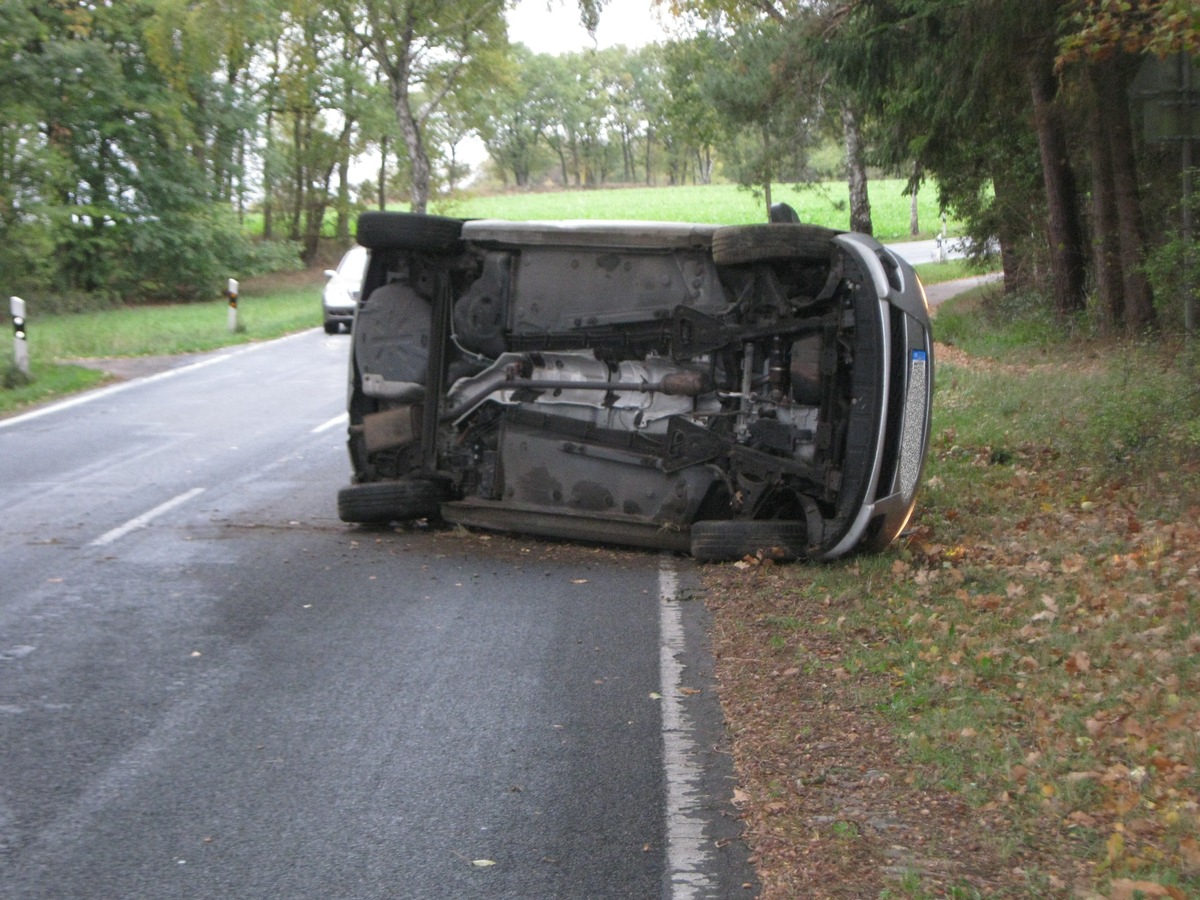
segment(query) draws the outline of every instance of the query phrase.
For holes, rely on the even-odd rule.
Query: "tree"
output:
[[[738,25],[716,44],[717,64],[704,73],[703,90],[724,121],[730,154],[729,167],[741,183],[761,190],[767,210],[772,204],[772,183],[781,180],[803,180],[807,172],[806,158],[820,114],[817,92],[808,90],[803,64],[792,55],[797,47],[794,31],[795,23],[771,17],[760,17]]]
[[[1065,130],[1065,107],[1052,71],[1056,4],[1050,0],[984,0],[968,4],[947,4],[933,0],[856,0],[831,21],[817,52],[833,66],[838,78],[879,124],[877,151],[886,166],[919,164],[922,171],[938,180],[944,204],[973,217],[977,237],[986,242],[988,228],[1000,237],[1008,288],[1014,289],[1031,269],[1023,260],[1037,244],[1028,237],[1038,233],[1052,272],[1056,310],[1064,317],[1080,309],[1084,301],[1084,244],[1079,215],[1079,195]],[[1029,151],[1033,150],[1040,187],[1030,179]],[[982,199],[994,184],[994,202]]]
[[[25,3],[0,3],[0,56],[7,61],[4,78],[0,79],[0,294],[22,293],[52,277],[53,242],[47,223],[50,206],[44,188],[53,178],[50,170],[55,161],[41,123],[42,92],[45,87],[39,50],[44,25]]]
[[[695,75],[717,65],[717,39],[705,31],[691,38],[668,43],[664,50],[666,96],[661,120],[660,137],[667,155],[667,165],[670,184],[680,184],[688,181],[688,173],[692,172],[692,180],[707,184],[711,181],[714,163],[714,148],[721,136],[722,126],[717,112],[703,92],[701,82]]]
[[[432,116],[441,109],[448,95],[458,87],[473,67],[491,65],[493,53],[500,53],[506,37],[502,0],[461,0],[455,3],[430,3],[423,0],[339,0],[332,4],[340,18],[346,33],[359,43],[385,77],[399,128],[406,146],[411,173],[411,205],[414,212],[425,212],[429,201],[433,174],[426,131]]]
[[[1200,52],[1200,8],[1184,0],[1145,0],[1135,3],[1112,4],[1089,0],[1075,0],[1056,62],[1061,74],[1079,79],[1083,86],[1092,182],[1096,279],[1104,323],[1114,328],[1121,326],[1136,332],[1156,323],[1156,313],[1145,271],[1147,240],[1139,185],[1145,178],[1138,170],[1137,151],[1126,95],[1134,77],[1147,56]]]
[[[583,57],[579,54],[565,54],[547,59],[546,73],[548,77],[543,83],[542,92],[546,113],[543,138],[558,159],[562,184],[582,185],[584,168],[582,158],[583,137],[588,116],[587,105],[586,68],[582,64]]]
[[[340,162],[349,158],[356,111],[355,92],[362,89],[357,68],[353,63],[358,50],[357,44],[347,44],[338,22],[318,0],[291,0],[288,13],[284,18],[280,53],[282,61],[271,124],[281,132],[272,142],[278,149],[278,163],[289,175],[274,185],[274,195],[286,210],[289,239],[301,242],[303,259],[310,261],[316,257],[326,212],[331,200],[332,177]]]
[[[237,194],[240,206],[246,190],[243,160],[247,146],[255,130],[255,111],[251,98],[255,88],[253,71],[260,43],[268,38],[277,16],[270,0],[155,0],[144,28],[147,55],[183,102],[181,111],[188,122],[192,153],[201,164],[211,184],[211,197],[229,202]]]
[[[527,187],[538,159],[538,151],[549,113],[549,105],[546,101],[550,58],[544,55],[535,55],[522,45],[515,45],[503,68],[499,68],[487,82],[459,94],[468,116],[506,184],[510,173],[517,187]]]
[[[868,233],[872,231],[867,182],[866,144],[862,132],[862,116],[852,97],[825,71],[814,65],[806,35],[823,30],[827,18],[841,6],[818,0],[680,0],[674,7],[707,18],[709,31],[724,36],[725,43],[744,44],[739,52],[745,57],[764,55],[754,75],[746,79],[750,93],[720,88],[726,73],[708,73],[717,84],[714,95],[731,122],[745,126],[752,106],[759,105],[757,161],[742,159],[742,171],[756,171],[755,180],[776,176],[780,159],[772,159],[776,152],[791,156],[790,165],[803,173],[805,150],[819,130],[828,127],[827,111],[836,110],[846,151],[846,169],[851,205],[851,228]],[[735,109],[739,95],[745,102],[740,112]],[[766,114],[774,124],[763,128]],[[769,84],[768,94],[759,93]],[[773,138],[772,131],[783,132]]]
[[[152,54],[146,37],[157,10],[153,0],[108,4],[61,0],[52,4],[26,4],[27,14],[17,15],[11,3],[6,8],[15,49],[13,70],[28,91],[22,101],[3,105],[15,115],[4,124],[5,135],[21,134],[19,142],[6,157],[6,167],[17,180],[12,187],[16,216],[10,217],[17,242],[5,248],[24,257],[11,260],[19,270],[43,273],[44,287],[58,292],[185,298],[199,296],[228,260],[245,254],[245,244],[225,210],[213,203],[184,98]],[[50,247],[49,263],[31,257],[41,247]],[[27,165],[36,159],[41,171]]]
[[[615,135],[621,156],[621,180],[628,184],[638,180],[637,169],[642,165],[646,184],[652,183],[652,150],[654,142],[652,110],[662,107],[661,98],[664,90],[660,48],[651,44],[633,51],[620,45],[599,52],[597,69],[603,78],[608,97],[608,129],[611,143]]]

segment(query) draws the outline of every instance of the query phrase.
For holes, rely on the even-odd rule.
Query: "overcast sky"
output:
[[[523,43],[536,53],[558,54],[598,46],[602,48],[622,44],[631,48],[666,39],[667,35],[659,24],[660,14],[670,20],[669,12],[657,12],[650,0],[607,0],[601,13],[595,43],[579,23],[579,9],[576,0],[529,0],[519,0],[515,8],[508,13],[509,41]]]

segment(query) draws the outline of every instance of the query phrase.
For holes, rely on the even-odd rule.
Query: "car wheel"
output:
[[[808,224],[773,223],[718,228],[712,235],[712,256],[717,265],[733,265],[776,260],[802,260],[821,262],[829,260],[831,239],[843,232],[834,229]]]
[[[372,211],[359,214],[356,236],[358,243],[365,247],[373,249],[381,248],[443,253],[455,249],[460,238],[463,220],[452,218],[426,215]]]
[[[445,499],[445,491],[439,482],[427,479],[407,479],[372,482],[351,485],[340,490],[337,497],[339,518],[345,522],[365,524],[385,524],[392,521],[403,521],[421,518],[432,518],[438,516],[440,500]]]
[[[327,335],[332,335],[338,333],[339,329],[339,325],[335,322],[329,321],[324,321],[324,330]]]
[[[809,553],[809,531],[805,521],[785,520],[704,520],[691,525],[691,555],[699,561],[727,561],[760,554],[764,557],[782,561],[806,557]]]

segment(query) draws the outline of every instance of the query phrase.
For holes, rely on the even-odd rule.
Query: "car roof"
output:
[[[711,224],[626,220],[586,220],[512,221],[496,219],[482,219],[465,221],[461,236],[466,241],[506,246],[554,246],[647,249],[706,249],[711,247],[713,233],[719,226]]]

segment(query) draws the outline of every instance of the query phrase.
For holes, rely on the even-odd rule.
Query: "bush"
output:
[[[54,268],[54,244],[48,230],[33,222],[5,225],[0,223],[0,293],[4,296],[35,294],[51,279]]]
[[[247,252],[238,270],[245,277],[287,271],[298,271],[304,267],[301,258],[301,247],[298,242],[286,240],[260,240],[249,242]]]
[[[143,223],[134,234],[134,269],[131,281],[124,294],[139,299],[166,300],[207,300],[220,295],[229,278],[242,278],[269,272],[301,269],[298,243],[286,241],[251,241],[241,230],[231,211],[214,205],[186,213],[169,215],[154,223]]]
[[[939,307],[934,324],[935,336],[941,342],[961,347],[974,355],[997,357],[1016,351],[1039,352],[1064,340],[1067,334],[1055,319],[1049,301],[1037,292],[1025,290],[1007,292],[999,287],[989,285],[961,295]]]
[[[97,291],[90,292],[79,290],[50,290],[31,293],[24,297],[29,305],[29,313],[36,316],[100,312],[117,308],[122,305],[120,297],[116,293]]]
[[[1143,267],[1154,294],[1156,310],[1164,327],[1169,330],[1182,330],[1187,293],[1191,292],[1194,304],[1200,297],[1200,242],[1193,237],[1190,241],[1186,241],[1178,232],[1168,234],[1166,242],[1149,252]]]
[[[236,273],[239,262],[249,256],[248,240],[241,234],[233,214],[214,205],[181,212],[171,212],[153,221],[141,222],[128,226],[131,248],[131,259],[120,286],[121,293],[130,298],[161,300],[194,300],[209,299],[220,294],[226,279]]]

